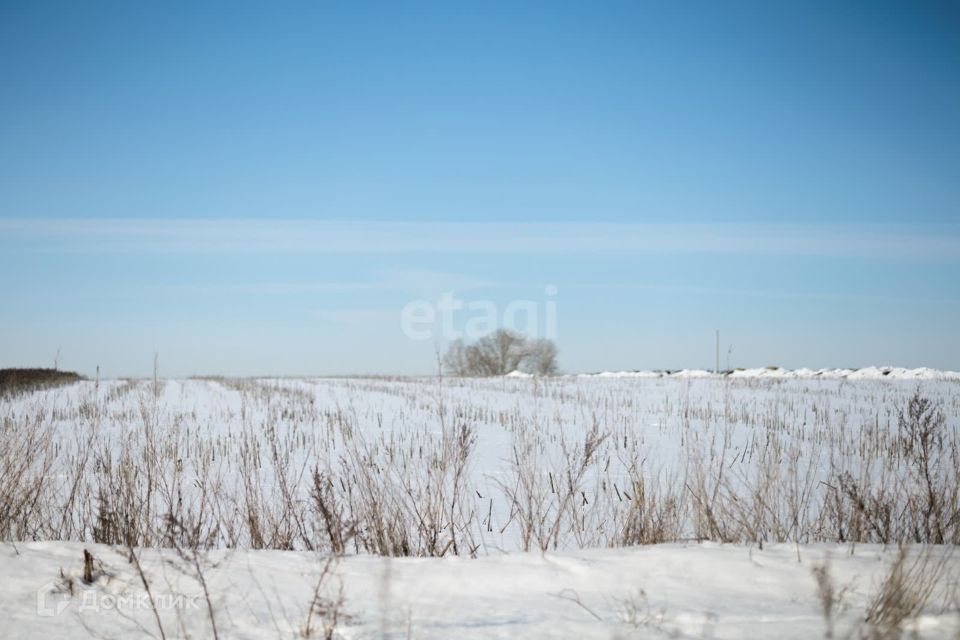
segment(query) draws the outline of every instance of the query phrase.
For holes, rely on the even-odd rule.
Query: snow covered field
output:
[[[862,618],[881,587],[896,553],[873,545],[817,545],[799,550],[787,544],[764,548],[706,543],[657,545],[627,549],[550,553],[520,553],[469,559],[346,557],[324,582],[322,592],[330,601],[342,593],[343,611],[336,631],[346,638],[656,638],[824,638],[828,626],[823,615],[813,569],[827,565],[838,595],[835,637],[864,637],[869,631]],[[108,546],[73,543],[32,543],[0,548],[0,613],[4,620],[4,638],[117,638],[159,636],[158,627],[138,577],[122,552]],[[205,554],[205,573],[220,638],[302,638],[324,561],[308,553],[288,551],[218,551]],[[167,637],[213,637],[202,589],[170,551],[145,550],[141,556]],[[960,627],[956,604],[949,599],[950,582],[943,571],[926,613],[908,621],[903,630],[931,638],[954,638]],[[104,574],[91,587],[80,584],[83,548],[89,549],[103,564]],[[948,547],[935,548],[931,563],[947,558],[953,581],[959,565]],[[61,569],[75,579],[74,595],[68,595],[59,576]],[[323,637],[323,622],[315,615],[316,636]]]
[[[927,370],[795,371],[765,369],[719,377],[702,372],[601,374],[541,380],[517,376],[497,379],[319,379],[90,381],[0,400],[3,457],[0,481],[0,531],[7,542],[0,553],[0,608],[10,624],[3,634],[17,637],[165,635],[239,637],[295,637],[309,627],[320,638],[332,620],[343,637],[719,637],[822,637],[833,617],[838,637],[869,635],[894,624],[927,637],[953,637],[957,631],[960,524],[960,383],[956,375]],[[83,584],[83,549],[93,552],[92,585]],[[899,558],[898,544],[909,544],[909,555]]]

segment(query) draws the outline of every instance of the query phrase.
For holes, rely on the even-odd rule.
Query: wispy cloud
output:
[[[405,268],[394,268],[373,271],[373,277],[366,281],[336,282],[268,282],[209,284],[164,285],[166,290],[202,293],[232,293],[246,295],[278,296],[348,292],[371,292],[394,291],[426,298],[434,298],[446,292],[463,292],[477,289],[510,286],[490,279],[438,270]]]
[[[354,282],[304,282],[285,281],[281,282],[255,282],[241,283],[169,284],[157,285],[155,289],[162,292],[194,294],[230,294],[260,296],[287,296],[309,294],[318,294],[344,292],[371,291],[376,290],[376,285],[372,283]]]
[[[502,283],[486,278],[430,269],[395,268],[377,272],[379,277],[378,286],[384,289],[398,291],[427,298],[436,297],[445,292],[460,292],[504,286]]]
[[[840,225],[722,224],[540,223],[471,222],[467,223],[237,219],[185,219],[163,220],[105,219],[0,219],[4,243],[22,250],[75,252],[232,253],[296,253],[319,254],[360,253],[516,254],[669,253],[750,254],[806,255],[908,259],[960,260],[960,225]]]
[[[750,289],[673,284],[606,282],[593,283],[571,283],[564,285],[565,289],[624,291],[638,291],[695,296],[710,296],[770,298],[804,300],[822,300],[902,303],[906,302],[945,305],[960,305],[960,299],[952,298],[906,295],[888,295],[853,292],[797,291],[762,289]]]
[[[319,310],[314,310],[311,314],[314,318],[334,324],[369,327],[371,326],[380,327],[391,325],[399,328],[400,310],[385,308],[361,308],[359,309]]]

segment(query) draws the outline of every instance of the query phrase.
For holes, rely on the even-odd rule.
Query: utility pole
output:
[[[718,328],[716,331],[716,367],[715,371],[718,375],[720,372],[720,333]]]

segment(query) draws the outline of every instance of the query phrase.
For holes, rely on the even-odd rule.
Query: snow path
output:
[[[751,547],[705,543],[549,554],[515,553],[474,559],[389,559],[353,555],[342,560],[327,585],[331,595],[342,580],[345,610],[351,620],[337,629],[344,638],[629,638],[633,637],[800,638],[824,637],[825,623],[820,613],[812,567],[827,560],[837,589],[845,589],[839,633],[861,622],[871,595],[875,593],[896,552],[873,545],[847,546],[835,545]],[[149,605],[136,606],[136,597],[144,593],[133,568],[120,550],[100,545],[42,542],[0,545],[0,614],[6,622],[2,635],[8,638],[142,637],[157,632]],[[206,555],[204,574],[210,589],[220,638],[293,638],[301,631],[323,560],[304,552],[260,551],[216,551]],[[955,603],[952,612],[940,613],[944,593],[956,585],[960,559],[950,548],[934,548],[935,559],[947,569],[932,601],[932,612],[915,621],[916,630],[925,638],[954,638],[960,626]],[[170,550],[143,550],[142,563],[160,603],[167,593],[199,594],[199,587],[176,567],[176,555]],[[205,602],[200,599],[160,610],[167,637],[212,637]],[[105,571],[85,595],[54,594],[61,568],[67,576],[81,576],[83,549],[90,549]],[[630,607],[633,602],[639,622],[627,623]],[[62,603],[60,614],[44,616],[37,612],[40,604],[53,614]]]

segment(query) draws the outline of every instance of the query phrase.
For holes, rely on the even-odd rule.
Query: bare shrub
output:
[[[444,556],[449,554],[476,553],[470,529],[476,515],[467,503],[469,462],[476,436],[472,428],[465,424],[444,428],[438,441],[425,438],[415,450],[386,441],[370,443],[360,435],[350,431],[338,464],[327,469],[314,471],[313,505],[324,536],[334,553],[340,553],[351,539],[356,549],[385,556]]]
[[[633,630],[644,633],[644,637],[656,636],[673,637],[679,637],[679,633],[671,631],[665,628],[667,621],[667,611],[665,607],[654,609],[650,603],[645,591],[640,589],[630,595],[617,600],[616,605],[621,621]]]
[[[615,485],[614,490],[628,506],[621,515],[615,510],[612,522],[615,537],[609,543],[615,546],[625,546],[644,545],[675,541],[683,537],[686,519],[687,503],[683,494],[672,488],[684,486],[682,482],[669,477],[665,483],[660,482],[658,477],[653,481],[643,476],[638,470],[632,469],[630,475],[630,484],[621,489]]]
[[[301,633],[303,638],[312,638],[317,632],[321,633],[324,640],[332,640],[335,636],[338,626],[344,622],[349,622],[353,619],[345,610],[345,597],[343,583],[335,573],[340,559],[334,556],[327,556],[323,561],[320,574],[316,582]],[[331,595],[329,583],[333,578],[337,578],[337,587]]]
[[[519,527],[522,549],[527,551],[534,547],[543,551],[560,547],[561,536],[582,534],[585,518],[581,516],[581,507],[589,505],[582,481],[596,460],[601,445],[607,437],[595,421],[585,435],[582,445],[571,445],[562,438],[560,444],[562,452],[559,460],[551,465],[543,459],[538,450],[540,444],[536,442],[515,442],[513,449],[512,478],[498,482],[511,508],[510,521],[516,520]]]
[[[867,636],[872,640],[888,640],[900,637],[904,623],[917,616],[923,611],[942,576],[945,565],[933,559],[929,548],[920,549],[911,560],[908,550],[902,546],[876,594],[872,598],[866,613]]]
[[[325,535],[332,554],[341,555],[346,552],[349,541],[353,538],[355,531],[353,524],[348,518],[346,509],[340,499],[340,492],[334,488],[334,480],[330,474],[315,468],[312,475],[313,483],[311,493],[315,512],[319,515],[321,528]],[[345,485],[341,485],[342,490],[346,490]]]
[[[208,563],[205,555],[195,546],[186,547],[181,544],[181,540],[193,540],[192,532],[188,531],[183,523],[177,520],[175,516],[171,515],[167,517],[167,528],[166,545],[174,550],[176,556],[174,560],[168,560],[177,570],[193,579],[200,585],[205,601],[213,639],[219,638],[219,633],[216,621],[215,608],[205,575],[206,567]]]
[[[903,453],[912,463],[909,468],[912,477],[914,494],[908,501],[914,527],[915,541],[942,544],[949,539],[954,544],[960,543],[956,530],[960,516],[960,502],[958,494],[956,449],[946,449],[946,420],[941,410],[931,399],[923,397],[918,389],[909,402],[906,411],[898,410],[898,422],[901,435]],[[946,474],[949,470],[953,472],[953,479]]]
[[[44,512],[48,507],[45,501],[51,471],[57,461],[53,445],[53,433],[46,421],[46,413],[40,412],[35,416],[18,420],[4,419],[0,425],[0,538],[7,540],[33,539],[50,526],[47,523],[56,515]]]
[[[828,500],[829,514],[840,541],[896,543],[906,542],[944,544],[960,544],[960,461],[956,437],[947,433],[945,415],[933,401],[920,395],[919,388],[908,402],[906,408],[897,410],[898,431],[887,445],[888,449],[883,456],[869,455],[862,463],[856,475],[849,470],[836,470],[832,483],[826,486],[835,492]],[[879,466],[874,463],[879,457]]]
[[[723,509],[722,494],[725,478],[725,468],[722,460],[711,457],[705,460],[702,453],[697,451],[688,459],[687,488],[692,501],[693,525],[694,536],[700,540],[714,540],[724,542],[733,542],[736,537],[736,529]]]
[[[826,561],[821,564],[814,565],[812,572],[816,585],[818,601],[825,625],[825,639],[830,640],[835,637],[838,614],[846,608],[845,599],[848,588],[844,587],[838,589],[830,572],[830,562]]]

